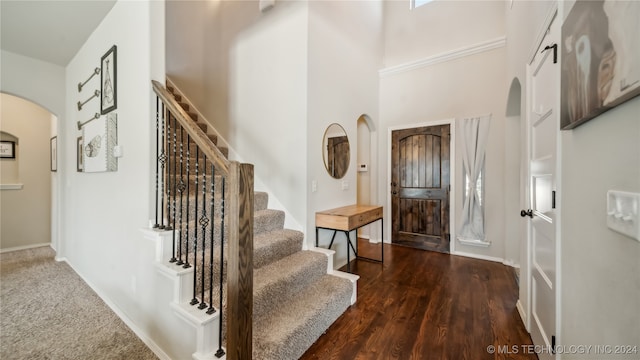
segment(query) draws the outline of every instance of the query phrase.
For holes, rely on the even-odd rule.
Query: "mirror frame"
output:
[[[322,147],[322,151],[323,161],[325,169],[330,176],[335,179],[340,179],[344,177],[347,173],[349,168],[351,147],[349,141],[349,139],[345,130],[340,124],[336,123],[331,123],[326,129],[323,136]],[[330,130],[337,128],[341,131],[340,137],[344,137],[346,140],[346,146],[349,148],[346,152],[346,166],[342,174],[332,174],[329,164],[328,153],[328,143],[329,135],[337,134],[337,130],[334,129],[335,133],[330,134]]]

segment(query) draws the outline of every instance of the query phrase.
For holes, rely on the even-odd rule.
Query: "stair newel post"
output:
[[[253,306],[253,217],[254,195],[253,188],[254,184],[253,165],[232,162],[229,174],[230,197],[229,212],[229,249],[227,274],[228,279],[227,326],[227,354],[229,359],[252,359],[252,328]]]
[[[206,244],[206,228],[210,221],[206,213],[207,209],[206,204],[206,191],[207,193],[206,183],[207,165],[207,159],[206,155],[203,155],[202,184],[202,215],[199,219],[199,222],[202,228],[201,237],[201,243],[202,241],[201,250],[201,274],[202,272],[201,281],[201,302],[198,308],[202,310],[207,307],[205,300],[205,273],[206,271],[205,266]],[[212,263],[214,259],[210,258],[210,263]],[[212,249],[213,245],[211,242],[210,246]],[[211,302],[211,298],[209,298],[209,302]],[[211,219],[213,216],[211,213]]]
[[[159,125],[160,121],[159,119],[160,115],[159,110],[160,112],[160,101],[159,97],[156,97],[156,161],[155,184],[155,223],[152,228],[159,228],[158,220],[159,206],[158,202],[159,196],[159,159],[158,161],[159,155]]]
[[[190,184],[191,180],[190,175],[190,151],[191,139],[189,134],[187,132],[186,139],[186,202],[186,206],[184,210],[186,210],[185,229],[185,250],[184,263],[183,268],[191,268],[188,257],[189,249],[189,232],[190,198]],[[195,277],[195,271],[194,274]]]
[[[220,235],[221,239],[220,244],[220,267],[219,288],[220,290],[218,302],[219,301],[220,316],[219,314],[219,326],[218,341],[219,347],[216,353],[216,357],[220,358],[226,354],[222,348],[223,335],[222,335],[224,312],[222,309],[224,293],[223,281],[224,267],[224,252],[225,230],[225,198],[226,194],[225,190],[225,182],[226,178],[222,176],[221,191],[221,231]]]
[[[215,309],[213,305],[214,300],[213,297],[213,284],[214,280],[213,276],[214,272],[214,232],[215,224],[213,220],[215,219],[215,166],[211,163],[211,179],[210,202],[210,215],[212,222],[211,221],[209,240],[210,238],[210,253],[209,276],[209,307],[206,314],[211,314],[215,313]],[[219,277],[222,278],[222,272]],[[222,255],[220,260],[223,261]],[[222,228],[222,233],[224,230]]]
[[[172,225],[173,234],[172,239],[172,257],[169,261],[173,263],[177,261],[176,256],[176,220],[177,210],[176,206],[177,200],[177,185],[178,181],[177,166],[178,161],[177,154],[177,127],[178,125],[177,120],[174,116],[173,129],[173,171],[171,171],[171,167],[169,166],[170,179],[172,180],[173,188],[172,208],[173,212]]]
[[[184,228],[183,217],[184,212],[183,199],[184,195],[185,185],[183,174],[184,164],[184,128],[180,125],[180,182],[178,186],[178,190],[180,194],[180,202],[179,209],[180,207],[179,226],[178,251],[178,259],[176,263],[178,265],[183,265],[184,263],[182,259],[182,246],[183,242],[182,240],[183,226]]]
[[[194,266],[193,279],[193,296],[190,304],[195,305],[199,303],[199,301],[196,296],[197,292],[198,263],[198,234],[197,227],[194,223],[194,238],[193,236],[194,255],[193,268]],[[194,221],[197,221],[199,209],[198,208],[198,193],[197,195],[198,187],[199,163],[199,147],[196,147],[195,154],[195,168],[194,191],[195,195],[194,212]]]

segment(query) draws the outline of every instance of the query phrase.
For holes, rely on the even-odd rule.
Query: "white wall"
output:
[[[308,11],[305,2],[292,6],[279,6],[268,13],[258,22],[238,33],[233,42],[229,54],[229,95],[230,122],[228,140],[245,161],[254,164],[255,174],[286,208],[296,223],[303,224],[307,206],[304,196],[306,185],[305,161],[306,155],[307,77],[307,41]]]
[[[195,348],[195,332],[170,311],[171,285],[154,269],[154,245],[142,236],[139,229],[148,227],[151,216],[153,165],[151,151],[155,137],[155,101],[151,87],[151,79],[162,81],[164,77],[163,61],[164,51],[164,3],[155,1],[147,2],[118,1],[66,67],[66,106],[68,117],[60,122],[61,137],[59,170],[65,174],[63,198],[64,217],[62,242],[57,255],[68,262],[74,269],[125,321],[147,343],[175,359],[189,359]],[[93,99],[79,112],[75,103],[99,86],[99,79],[94,77],[80,94],[77,89],[78,82],[86,78],[100,62],[100,58],[113,45],[117,45],[117,97],[118,143],[123,149],[124,156],[118,159],[118,170],[114,172],[92,173],[76,173],[76,138],[81,135],[76,123],[90,118],[99,108],[99,101]]]
[[[560,333],[556,334],[559,345],[640,345],[640,313],[634,311],[640,303],[640,243],[610,230],[606,227],[606,191],[610,189],[640,192],[640,124],[637,119],[640,112],[640,99],[635,98],[573,130],[561,132],[561,190],[559,197],[561,226],[560,281]],[[537,37],[541,33],[544,21],[554,1],[514,1],[512,6],[507,5],[508,64],[507,69],[509,82],[515,77],[519,78],[522,89],[526,88],[525,70]],[[563,359],[602,358],[602,354],[564,354]],[[527,309],[526,278],[521,277],[520,301]],[[570,4],[559,3],[559,20]],[[615,357],[627,359],[637,358],[637,354]]]
[[[388,143],[389,128],[405,127],[426,122],[480,115],[491,113],[492,117],[486,154],[485,209],[485,224],[486,240],[492,244],[486,248],[463,245],[452,238],[456,252],[497,260],[504,260],[504,207],[502,190],[504,186],[504,139],[506,99],[495,94],[507,94],[505,83],[506,50],[502,44],[483,52],[401,72],[383,72],[380,82],[380,113],[381,123],[379,136],[380,148],[378,160],[382,170],[378,172],[378,183],[385,184],[378,189],[379,199],[385,199],[385,216],[391,224],[389,199],[388,158],[391,147]],[[385,2],[385,65],[391,67],[425,59],[504,37],[504,8],[501,2],[433,2],[412,11],[402,2]],[[456,194],[456,203],[451,206],[459,228],[462,208],[462,175],[461,146],[462,138],[458,135],[456,147],[455,179],[451,179],[452,193]],[[390,238],[390,227],[386,230],[385,238]],[[441,20],[455,18],[455,23]],[[456,125],[452,131],[458,131]]]
[[[382,4],[377,2],[352,2],[314,1],[309,3],[309,72],[307,148],[306,169],[309,182],[306,185],[308,202],[307,223],[309,245],[315,244],[315,212],[357,203],[357,123],[362,114],[368,115],[374,124],[378,122],[378,82],[377,71],[380,67],[382,51]],[[327,127],[334,122],[340,124],[345,130],[350,143],[350,164],[346,175],[341,179],[334,179],[327,172],[323,164],[322,149],[323,136]],[[337,251],[334,261],[336,268],[346,264],[346,247],[342,233],[333,248]],[[320,246],[325,247],[330,243],[331,231],[320,231]],[[317,181],[317,191],[313,193],[310,181]],[[348,182],[348,190],[342,190],[342,182]],[[376,164],[371,164],[371,172],[377,171]],[[375,204],[377,199],[371,199]]]
[[[2,170],[2,185],[9,181],[13,184],[21,184],[23,188],[10,190],[6,189],[0,190],[1,219],[0,234],[0,249],[4,250],[51,243],[51,177],[49,157],[49,149],[52,118],[53,116],[49,111],[29,101],[8,94],[0,93],[0,130],[9,133],[17,138],[15,159],[0,159]],[[5,179],[5,172],[9,165],[16,167],[17,173],[13,179]]]
[[[414,9],[409,8],[409,1],[384,1],[384,20],[385,24],[384,41],[385,52],[384,57],[384,65],[388,67],[465,47],[505,35],[504,8],[504,1],[434,1]]]
[[[606,194],[609,189],[640,193],[640,102],[640,98],[635,98],[571,131],[562,132],[562,192],[560,196],[562,215],[562,276],[561,280],[562,302],[561,311],[562,329],[560,338],[561,344],[623,344],[640,346],[640,312],[636,311],[640,303],[640,242],[610,230],[606,225]],[[629,354],[625,359],[636,359],[638,354]],[[590,359],[602,358],[593,354]],[[565,358],[579,359],[575,355]]]
[[[169,2],[167,9],[167,73],[195,104],[244,161],[254,164],[257,183],[282,205],[297,226],[307,233],[307,242],[313,243],[316,236],[309,236],[315,227],[315,211],[356,202],[356,178],[357,118],[365,113],[375,119],[377,112],[377,77],[381,56],[381,2],[300,2],[278,1],[274,8],[265,13],[258,12],[258,1],[238,2]],[[349,191],[341,191],[341,182],[329,177],[322,162],[321,143],[325,128],[334,121],[344,126],[351,143],[352,154],[349,171],[344,179],[350,183]],[[311,180],[318,181],[318,192],[311,193]],[[185,43],[185,37],[194,40]]]

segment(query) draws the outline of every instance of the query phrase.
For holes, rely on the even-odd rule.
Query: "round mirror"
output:
[[[348,169],[350,158],[350,153],[349,142],[345,131],[343,127],[336,123],[332,123],[326,130],[324,134],[323,145],[323,158],[325,167],[330,176],[337,179],[342,178],[346,173]]]

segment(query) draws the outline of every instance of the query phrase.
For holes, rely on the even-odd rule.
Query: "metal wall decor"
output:
[[[99,118],[100,116],[100,114],[96,112],[93,117],[83,122],[78,121],[77,124],[78,130],[81,130],[82,126],[83,126],[90,122]]]
[[[101,57],[101,114],[106,114],[117,108],[117,48],[115,44]]]
[[[82,108],[83,106],[94,98],[95,98],[99,97],[100,93],[100,91],[99,90],[95,90],[93,95],[83,102],[78,101],[77,105],[78,111],[82,110]]]
[[[90,75],[88,79],[83,82],[79,83],[78,84],[78,92],[81,92],[84,85],[90,81],[95,75],[99,75],[101,70],[99,69],[101,68],[97,67],[93,70],[95,71]]]

